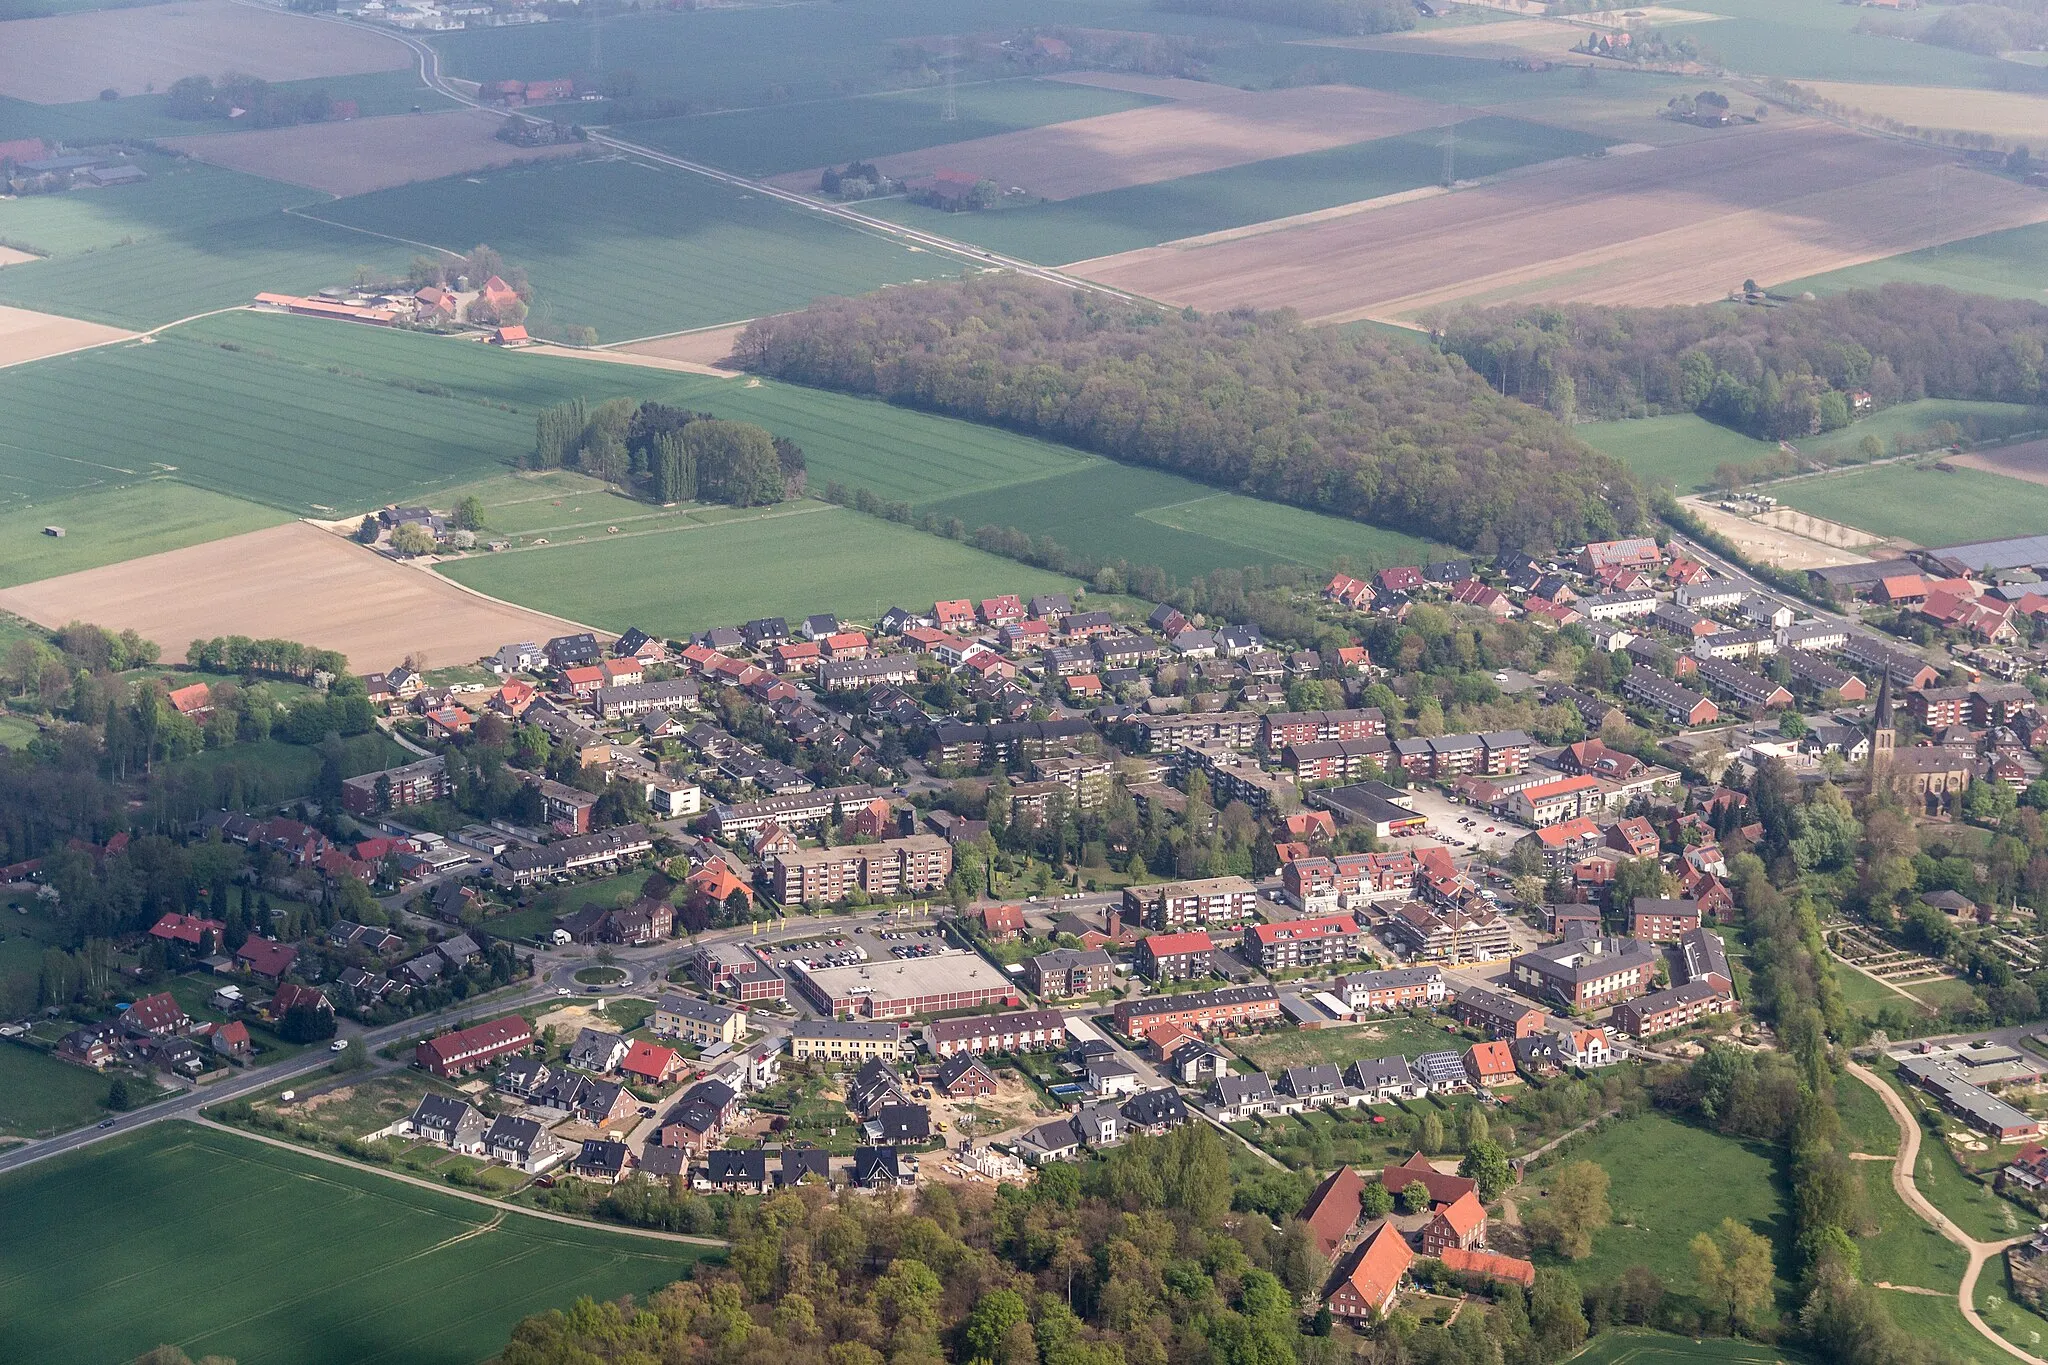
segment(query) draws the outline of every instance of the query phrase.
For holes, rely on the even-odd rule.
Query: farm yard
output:
[[[1535,163],[1593,152],[1605,144],[1585,134],[1504,117],[1465,119],[1453,128],[1417,131],[1048,203],[960,216],[897,199],[866,206],[874,215],[970,241],[987,248],[1048,264],[1078,261],[1233,229],[1260,233],[1283,225],[1272,220],[1339,209],[1343,206],[1373,207],[1374,199],[1441,187],[1450,139],[1455,139],[1455,173],[1465,179],[1494,175]]]
[[[1819,476],[1772,486],[1782,503],[1825,519],[1847,522],[1883,537],[1928,546],[2038,533],[2048,522],[2048,487],[1971,468],[1937,469],[1931,462],[1914,462]]]
[[[1022,78],[962,84],[956,87],[956,119],[944,120],[942,92],[918,89],[635,122],[626,133],[636,143],[757,177],[917,150],[931,146],[1125,111],[1156,103],[1157,96],[1071,81]],[[1219,88],[1186,82],[1200,92],[1223,93]],[[802,189],[817,189],[815,175]]]
[[[492,135],[502,121],[491,114],[473,110],[454,110],[433,114],[404,114],[302,125],[288,128],[163,139],[165,145],[214,165],[342,196],[530,161],[583,154],[589,149],[579,142],[525,148],[499,141]]]
[[[2048,218],[2048,198],[1996,177],[1951,168],[1944,156],[1790,119],[1689,144],[1607,158],[1350,217],[1194,248],[1159,247],[1088,263],[1086,277],[1164,300],[1211,310],[1240,306],[1295,307],[1312,321],[1405,320],[1441,306],[1550,300],[1645,305],[1706,302],[1722,297],[1745,277],[1775,278],[1833,268],[1942,240]],[[1926,196],[1937,174],[1944,175],[1951,198],[1937,226]]]
[[[949,276],[960,267],[956,258],[877,237],[765,197],[636,160],[614,159],[542,163],[520,169],[383,190],[323,206],[315,212],[328,222],[463,252],[486,241],[529,273],[536,295],[528,326],[586,325],[607,342],[661,334],[801,307],[819,295],[865,292],[889,283]]]
[[[13,1233],[0,1250],[0,1277],[11,1289],[0,1305],[0,1333],[15,1354],[56,1365],[130,1358],[163,1341],[248,1362],[285,1361],[317,1365],[403,1360],[412,1365],[466,1365],[496,1352],[520,1316],[588,1296],[644,1295],[682,1276],[704,1248],[537,1220],[194,1125],[170,1122],[0,1179],[0,1216]],[[208,1290],[194,1294],[187,1274],[203,1262]]]
[[[891,604],[1005,593],[1072,592],[1072,581],[935,536],[826,504],[798,503],[752,517],[710,525],[468,558],[441,566],[448,578],[494,597],[573,617],[615,633],[631,626],[674,637],[757,617],[828,611],[866,619],[878,618]],[[438,646],[437,659],[458,651]]]
[[[327,531],[296,522],[0,591],[0,608],[52,628],[86,618],[110,630],[134,629],[177,658],[192,640],[226,634],[295,639],[310,646],[342,651],[358,670],[378,667],[411,653],[440,664],[467,663],[509,640],[542,639],[583,628],[576,623],[466,593],[426,571],[403,567]]]
[[[106,87],[130,93],[168,85],[191,74],[235,71],[279,81],[397,69],[413,65],[411,53],[396,39],[363,28],[341,27],[276,10],[254,9],[223,0],[187,0],[179,4],[63,15],[14,21],[0,50],[0,95],[47,105],[92,100]]]
[[[1024,189],[1040,199],[1065,200],[1457,122],[1461,111],[1445,106],[1350,86],[1313,86],[1285,91],[1246,92],[1194,102],[1164,104],[872,159],[885,174],[901,179],[945,167]],[[818,168],[771,180],[787,188],[809,191],[817,187]]]

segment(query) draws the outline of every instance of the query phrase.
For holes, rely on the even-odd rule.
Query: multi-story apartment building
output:
[[[1252,882],[1240,877],[1230,876],[1190,881],[1125,888],[1123,900],[1123,918],[1156,929],[1239,924],[1256,916],[1259,894]]]
[[[1493,912],[1476,912],[1412,901],[1399,907],[1389,919],[1386,932],[1409,951],[1413,957],[1427,961],[1452,964],[1493,959],[1510,953],[1513,945],[1507,919]]]
[[[1355,960],[1362,954],[1365,937],[1357,918],[1349,913],[1245,926],[1242,937],[1242,953],[1266,972],[1318,967],[1330,963]]]
[[[864,1062],[871,1059],[896,1060],[904,1050],[902,1025],[885,1021],[800,1020],[792,1026],[790,1037],[791,1057],[797,1060],[820,1060],[840,1064]]]
[[[917,834],[870,844],[778,854],[767,860],[770,882],[777,899],[784,904],[833,904],[857,889],[874,898],[933,892],[943,886],[952,869],[952,846],[937,835]]]
[[[1515,818],[1525,824],[1540,828],[1585,815],[1601,803],[1598,780],[1586,775],[1561,778],[1524,789],[1509,797],[1508,806]]]
[[[1214,944],[1210,934],[1203,930],[1155,933],[1140,941],[1136,954],[1137,971],[1155,982],[1200,978],[1209,974]]]
[[[343,806],[350,814],[360,816],[374,815],[384,810],[427,804],[448,796],[451,791],[444,758],[438,755],[414,763],[346,779],[343,783]]]
[[[1277,1021],[1280,1016],[1277,991],[1269,985],[1234,986],[1212,991],[1122,1000],[1112,1010],[1118,1029],[1132,1038],[1148,1039],[1156,1033],[1175,1028],[1195,1032],[1250,1028]]]
[[[1259,720],[1258,747],[1270,756],[1288,746],[1321,742],[1350,741],[1385,736],[1388,731],[1384,715],[1377,707],[1346,710],[1268,713]]]
[[[1571,1008],[1592,1010],[1646,994],[1655,979],[1658,955],[1650,946],[1631,938],[1576,938],[1518,955],[1510,962],[1510,978],[1515,987],[1534,998],[1551,1000]]]
[[[1644,942],[1680,942],[1685,936],[1701,927],[1701,909],[1697,900],[1637,897],[1631,902],[1629,936]]]

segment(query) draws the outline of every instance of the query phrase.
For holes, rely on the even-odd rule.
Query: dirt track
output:
[[[1712,302],[1747,278],[1778,282],[1993,230],[2048,220],[2048,195],[1954,165],[1950,157],[1803,120],[1703,134],[1689,143],[1576,163],[1374,213],[1202,247],[1171,244],[1088,262],[1076,274],[1168,302],[1214,311],[1237,306],[1292,307],[1313,321],[1408,320],[1430,308],[1449,304],[1551,301],[1648,305]]]
[[[1316,86],[1265,92],[1224,91],[1216,96],[1077,120],[873,159],[888,176],[904,178],[946,169],[969,173],[1055,201],[1450,124],[1469,113],[1452,106],[1352,87]],[[801,192],[815,191],[821,168],[774,177],[770,183]]]
[[[0,368],[132,337],[134,333],[96,323],[0,305]]]
[[[321,190],[344,198],[378,189],[533,160],[582,154],[589,150],[586,143],[527,148],[500,142],[491,135],[502,123],[496,116],[476,110],[454,110],[430,114],[408,114],[297,126],[292,128],[164,139],[167,145],[208,163]]]
[[[152,83],[159,92],[183,77],[241,72],[276,82],[406,68],[414,63],[412,53],[397,40],[371,31],[224,0],[186,0],[166,5],[9,21],[0,48],[0,95],[40,103],[90,101],[109,87],[125,95],[142,94]]]
[[[385,668],[414,652],[436,667],[465,664],[511,641],[540,640],[586,628],[575,623],[482,597],[430,573],[397,564],[314,526],[296,522],[201,545],[53,578],[0,592],[0,608],[51,628],[82,619],[116,630],[131,628],[162,645],[166,658],[181,658],[192,640],[226,634],[286,638],[343,652],[357,671]]]

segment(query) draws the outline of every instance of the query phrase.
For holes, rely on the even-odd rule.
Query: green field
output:
[[[874,214],[1048,265],[1071,262],[1442,183],[1448,135],[1439,128],[1064,200],[978,213],[952,214],[894,199],[865,206]],[[1537,162],[1588,153],[1604,145],[1602,138],[1507,117],[1483,117],[1457,124],[1455,174],[1469,180]]]
[[[1538,1264],[1564,1265],[1583,1286],[1613,1283],[1632,1265],[1645,1265],[1676,1290],[1694,1278],[1689,1243],[1696,1234],[1716,1227],[1729,1216],[1772,1240],[1778,1265],[1781,1297],[1791,1289],[1783,1279],[1791,1253],[1792,1213],[1778,1153],[1761,1145],[1724,1137],[1653,1111],[1631,1120],[1616,1121],[1573,1146],[1564,1161],[1591,1160],[1609,1172],[1613,1223],[1595,1236],[1592,1256],[1579,1262],[1564,1262],[1539,1252]],[[1524,1217],[1540,1202],[1539,1192],[1553,1166],[1547,1166],[1526,1177],[1516,1199]],[[1711,1200],[1692,1197],[1702,1189],[1714,1191]],[[1673,1172],[1684,1172],[1685,1180],[1674,1185]]]
[[[187,120],[174,118],[165,112],[165,95],[129,92],[117,101],[92,100],[60,105],[42,105],[0,97],[0,140],[36,135],[78,146],[113,139],[172,138],[238,130],[230,120]],[[457,107],[454,102],[423,86],[415,68],[362,73],[326,78],[272,83],[272,89],[292,95],[323,91],[333,100],[355,100],[359,117],[409,113],[415,109],[434,111]]]
[[[2036,224],[1968,238],[1818,275],[1772,285],[1774,292],[1789,293],[1808,291],[1823,293],[1856,288],[1873,288],[1892,282],[1935,284],[1963,291],[2042,301],[2048,293],[2048,224]]]
[[[1296,563],[1320,570],[1346,556],[1355,568],[1417,562],[1432,557],[1438,549],[1426,540],[1395,531],[1224,492],[1163,471],[1103,461],[1021,485],[939,499],[922,505],[941,518],[959,517],[970,530],[985,524],[1016,527],[1035,535],[1048,535],[1069,548],[1161,567],[1180,577],[1257,563]]]
[[[1783,504],[1886,537],[1907,539],[1929,547],[2020,535],[2048,533],[2048,487],[1972,469],[1937,470],[1932,464],[1892,464],[1771,486]]]
[[[1716,0],[1711,4],[1686,6],[1725,16],[1721,21],[1687,25],[1683,28],[1735,72],[1780,78],[2019,89],[2044,88],[2036,73],[1992,57],[1853,31],[1867,11],[1822,0]],[[1926,15],[1905,15],[1903,28],[1923,27]]]
[[[0,1179],[0,1220],[13,1234],[0,1242],[0,1335],[13,1359],[88,1365],[131,1358],[159,1343],[176,1343],[189,1353],[229,1355],[246,1365],[466,1365],[496,1353],[520,1317],[585,1296],[641,1295],[681,1277],[702,1252],[687,1245],[531,1219],[197,1126],[170,1122]]]
[[[359,269],[401,276],[414,251],[404,246],[291,216],[283,210],[324,200],[317,192],[192,162],[145,156],[151,179],[134,186],[0,201],[0,243],[50,257],[0,270],[0,302],[134,328],[151,328],[205,311],[247,303],[258,291],[305,292],[351,281]]]
[[[1764,1345],[1721,1338],[1691,1339],[1658,1333],[1623,1331],[1603,1334],[1571,1359],[1577,1365],[1778,1365],[1810,1359],[1805,1355],[1777,1345]]]
[[[943,119],[943,93],[927,88],[631,123],[620,130],[633,142],[757,177],[909,151],[1021,129],[1118,112],[1155,103],[1150,97],[1058,81],[1016,78],[956,86],[956,119]]]
[[[619,632],[633,625],[673,637],[757,617],[830,611],[872,621],[893,604],[921,605],[942,598],[1071,591],[1072,581],[846,509],[803,502],[787,506],[766,517],[705,527],[459,560],[441,568],[450,578],[488,594]]]
[[[952,275],[959,261],[845,226],[807,210],[650,163],[620,158],[600,161],[562,161],[384,190],[324,205],[321,218],[460,252],[486,242],[529,273],[535,295],[529,326],[591,325],[607,343],[673,332],[803,307],[819,295],[866,293],[885,284]]]
[[[75,495],[0,511],[0,587],[13,585],[215,540],[288,521],[283,512],[162,478],[145,482]],[[67,533],[61,540],[42,534],[43,526],[62,526]]]
[[[1265,1036],[1233,1049],[1244,1060],[1271,1073],[1288,1067],[1332,1062],[1340,1065],[1356,1060],[1448,1050],[1464,1052],[1471,1041],[1422,1017],[1393,1016],[1356,1028],[1284,1031]]]
[[[1750,464],[1775,452],[1776,445],[1747,437],[1690,412],[1652,417],[1587,423],[1575,426],[1574,433],[1591,446],[1622,461],[1647,484],[1668,484],[1683,494],[1711,486],[1714,469],[1723,463]]]
[[[20,1044],[0,1039],[0,1135],[33,1137],[51,1131],[78,1128],[101,1117],[111,1078]]]

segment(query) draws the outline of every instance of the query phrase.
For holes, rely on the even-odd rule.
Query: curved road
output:
[[[1899,1129],[1900,1147],[1892,1167],[1892,1185],[1900,1197],[1921,1218],[1950,1241],[1966,1250],[1969,1260],[1956,1297],[1961,1314],[1979,1334],[2011,1356],[2034,1365],[2048,1365],[2046,1361],[2003,1338],[1984,1321],[1974,1306],[1974,1286],[1987,1260],[2023,1238],[2014,1238],[1996,1242],[1983,1242],[1969,1236],[1918,1190],[1913,1177],[1921,1140],[1920,1127],[1902,1099],[1878,1076],[1854,1062],[1847,1062],[1847,1071],[1878,1094]]]

